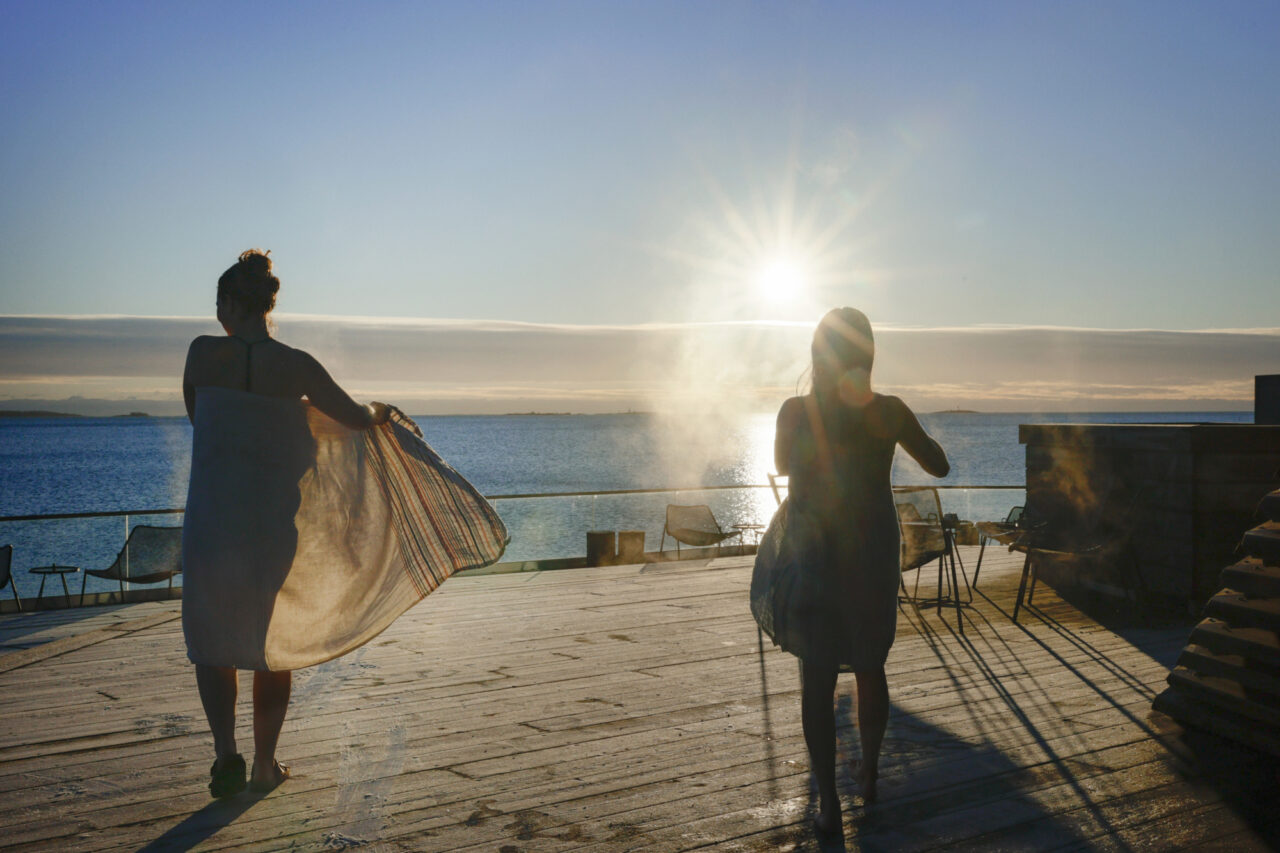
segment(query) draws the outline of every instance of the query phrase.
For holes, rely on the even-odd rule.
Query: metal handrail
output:
[[[610,495],[651,494],[747,489],[771,489],[769,484],[740,484],[736,485],[714,485],[690,487],[655,488],[541,493],[521,493],[484,495],[489,501],[518,499],[578,497],[590,497]],[[141,515],[184,514],[186,508],[165,508],[135,510],[0,516],[0,522],[30,521],[116,517]],[[1025,490],[1025,485],[938,485],[932,487],[941,490]]]

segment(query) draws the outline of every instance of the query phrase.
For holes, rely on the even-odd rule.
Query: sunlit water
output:
[[[418,417],[428,442],[486,495],[766,484],[773,464],[773,415],[731,415],[673,418],[639,414],[592,416]],[[190,427],[185,419],[112,418],[108,419],[0,419],[0,516],[182,507],[189,473]],[[1002,518],[1022,497],[1024,454],[1017,436],[1019,423],[1070,420],[1076,422],[1251,422],[1251,413],[1130,413],[1059,416],[941,414],[921,416],[923,424],[946,448],[953,466],[950,477],[934,481],[900,451],[895,462],[894,483],[1015,486],[1013,491],[944,490],[944,508],[972,520]],[[769,488],[670,494],[500,500],[496,504],[513,535],[506,561],[585,554],[585,530],[645,530],[647,549],[658,549],[667,503],[708,503],[723,526],[744,522],[767,523],[776,504]],[[106,568],[123,543],[125,520],[113,519],[0,523],[0,545],[11,544],[20,594],[33,595],[38,584],[24,569],[54,562],[92,568]],[[129,517],[129,523],[180,524],[181,515]],[[89,589],[106,589],[106,583],[91,579]]]

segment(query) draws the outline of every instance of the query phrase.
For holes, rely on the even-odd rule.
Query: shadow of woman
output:
[[[177,853],[193,849],[214,836],[217,832],[231,825],[258,802],[260,798],[243,796],[234,799],[211,802],[139,849],[137,853]]]

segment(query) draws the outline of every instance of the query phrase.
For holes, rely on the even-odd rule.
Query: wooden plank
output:
[[[746,601],[751,559],[733,558],[700,566],[620,567],[452,579],[374,642],[338,661],[299,673],[280,751],[300,775],[268,797],[223,811],[205,808],[210,743],[176,623],[156,625],[118,642],[99,642],[0,676],[0,719],[17,719],[39,706],[66,709],[41,726],[0,727],[0,844],[56,850],[138,849],[152,842],[181,849],[319,849],[360,846],[408,849],[679,849],[689,839],[722,847],[788,837],[807,844],[808,777],[795,660],[770,647],[761,656]],[[925,828],[899,837],[920,850],[1026,823],[1003,816],[1033,801],[1044,815],[1071,814],[1082,791],[1101,784],[1113,800],[1168,786],[1170,801],[1205,809],[1216,801],[1179,776],[1172,724],[1147,711],[1188,628],[1111,633],[1039,586],[1035,606],[1015,625],[1008,620],[1021,566],[1018,556],[991,550],[984,558],[982,586],[957,633],[954,612],[903,612],[889,664],[892,710],[882,769],[884,803]],[[858,753],[853,679],[841,679],[837,705],[841,766]],[[1228,820],[1219,831],[1238,835],[1248,828]],[[241,743],[247,746],[247,708],[242,702]],[[869,842],[900,840],[887,829]],[[842,791],[854,793],[846,770],[841,770]]]
[[[1261,559],[1265,564],[1274,565],[1280,564],[1280,521],[1268,521],[1245,532],[1243,536],[1242,550],[1251,556]]]
[[[1269,702],[1265,696],[1259,697],[1255,693],[1232,679],[1202,674],[1178,665],[1169,673],[1169,684],[1188,697],[1193,696],[1209,705],[1251,718],[1267,726],[1280,727],[1280,709]]]
[[[1191,634],[1190,640],[1223,654],[1238,654],[1272,667],[1280,667],[1280,637],[1273,629],[1237,627],[1223,620],[1210,617],[1201,621]]]
[[[1280,599],[1264,598],[1252,598],[1232,589],[1227,588],[1221,590],[1210,598],[1205,608],[1205,615],[1222,619],[1237,627],[1266,629],[1274,631],[1280,628]]]
[[[1249,690],[1271,695],[1280,704],[1280,674],[1260,667],[1254,662],[1239,654],[1219,654],[1206,647],[1193,643],[1186,646],[1179,658],[1178,664],[1203,675],[1228,679]]]

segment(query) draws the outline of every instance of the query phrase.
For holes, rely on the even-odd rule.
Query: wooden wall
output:
[[[1148,592],[1198,608],[1216,589],[1219,572],[1235,560],[1234,551],[1245,530],[1256,524],[1252,517],[1260,499],[1280,482],[1280,427],[1237,424],[1156,424],[1048,425],[1020,425],[1019,439],[1025,446],[1028,511],[1041,517],[1073,517],[1084,528],[1101,519],[1124,519]],[[1113,561],[1042,562],[1039,576],[1059,589],[1076,585],[1119,595],[1134,581]]]

